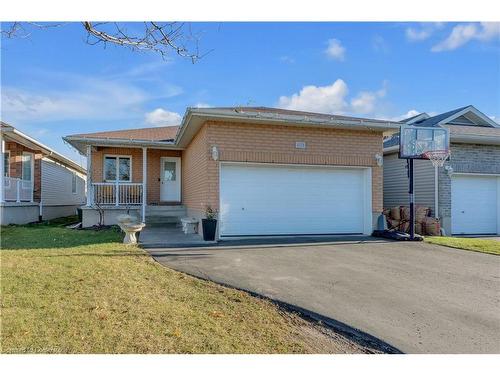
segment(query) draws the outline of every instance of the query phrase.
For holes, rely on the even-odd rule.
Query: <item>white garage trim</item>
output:
[[[495,227],[496,229],[496,234],[500,234],[500,174],[474,173],[453,173],[451,180],[451,203],[452,207],[451,212],[451,226],[452,234],[495,234]],[[491,193],[492,198],[490,205],[489,202],[482,202],[479,198],[475,200],[480,208],[482,206],[487,210],[493,210],[484,214],[490,216],[495,220],[496,217],[496,225],[492,225],[491,228],[486,224],[484,226],[484,230],[481,226],[477,217],[472,215],[468,218],[466,223],[462,222],[464,218],[459,218],[455,200],[462,202],[464,198],[455,196],[454,200],[454,194],[457,194],[456,187],[457,179],[453,179],[462,177],[470,177],[472,181],[473,177],[482,178],[491,178],[490,182],[494,187],[495,182],[491,181],[496,178],[496,192]]]
[[[363,172],[356,177],[353,173],[353,178],[358,180],[362,184],[359,190],[360,202],[358,208],[363,212],[358,216],[362,222],[359,222],[360,226],[356,233],[361,233],[367,235],[371,234],[373,228],[372,215],[372,172],[371,167],[349,166],[325,165],[295,164],[273,163],[237,162],[219,162],[219,199],[220,227],[219,237],[233,237],[238,235],[233,233],[229,234],[224,234],[224,213],[222,205],[223,204],[224,182],[227,184],[227,180],[223,181],[224,174],[223,170],[224,166],[258,167],[264,167],[263,171],[269,171],[269,168],[298,168],[328,169],[343,170],[341,169],[352,170],[359,170]],[[331,233],[294,233],[272,234],[262,234],[267,236],[282,235],[333,234],[342,234],[340,233]],[[250,236],[258,236],[261,234],[253,233]],[[248,234],[241,234],[241,236],[248,236]],[[361,185],[357,184],[358,188]]]

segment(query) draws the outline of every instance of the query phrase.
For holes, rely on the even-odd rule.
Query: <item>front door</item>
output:
[[[178,157],[161,157],[160,176],[160,200],[170,202],[181,202],[181,159]]]

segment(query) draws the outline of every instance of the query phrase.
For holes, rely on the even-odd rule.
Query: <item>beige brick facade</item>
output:
[[[213,203],[209,201],[208,186],[208,174],[209,152],[207,136],[207,127],[205,126],[197,133],[188,146],[183,152],[182,161],[182,190],[183,202],[188,209],[189,216],[201,216],[205,205]]]
[[[34,183],[33,200],[36,202],[40,202],[41,194],[41,161],[43,156],[41,152],[33,150],[13,141],[6,141],[5,144],[5,149],[9,154],[9,176],[15,178],[22,178],[22,156],[24,152],[32,153],[34,156]]]
[[[148,165],[147,198],[147,203],[150,204],[160,203],[160,183],[159,181],[160,177],[161,157],[182,157],[182,151],[168,150],[158,150],[150,149],[147,154],[148,160]],[[141,161],[142,164],[142,158]],[[182,201],[182,195],[181,198]]]
[[[159,202],[160,156],[182,156],[182,202],[188,209],[190,215],[201,216],[206,204],[218,209],[219,203],[219,161],[233,161],[292,164],[358,166],[372,167],[372,210],[379,213],[382,209],[382,168],[376,165],[375,154],[383,155],[382,132],[366,131],[251,124],[220,122],[207,122],[197,133],[184,151],[148,150],[148,204]],[[142,149],[106,148],[100,147],[93,154],[93,182],[102,181],[104,155],[132,155],[132,174],[133,182],[142,182]],[[220,160],[215,162],[211,157],[212,146],[217,146]],[[296,149],[295,142],[306,142],[306,149]]]
[[[372,167],[372,210],[379,213],[382,209],[382,167],[377,166],[375,156],[377,154],[383,155],[382,133],[362,131],[268,125],[256,125],[239,123],[207,122],[184,151],[183,160],[184,181],[183,194],[183,203],[194,213],[199,212],[208,204],[217,209],[219,204],[219,162],[212,160],[210,151],[213,146],[217,146],[219,150],[219,161],[226,161],[322,165],[363,166]],[[294,144],[298,141],[306,142],[306,149],[296,149]]]

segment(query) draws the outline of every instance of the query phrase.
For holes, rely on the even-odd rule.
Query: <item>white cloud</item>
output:
[[[386,120],[395,121],[397,122],[411,117],[413,117],[418,115],[423,112],[421,112],[414,109],[412,109],[407,112],[407,113],[397,116],[389,118]]]
[[[277,106],[286,109],[308,111],[321,113],[338,114],[344,114],[348,113],[357,114],[372,114],[376,112],[379,106],[380,100],[386,95],[387,89],[387,82],[384,81],[382,88],[376,91],[362,91],[349,101],[348,96],[349,90],[347,84],[341,79],[337,79],[333,84],[325,86],[315,86],[313,85],[305,86],[297,93],[287,96],[280,96]]]
[[[212,107],[212,106],[206,103],[203,102],[199,102],[194,105],[195,108],[208,108]]]
[[[325,52],[329,58],[341,61],[344,61],[345,57],[345,47],[343,47],[341,42],[337,39],[331,39],[327,41],[328,45],[325,51]]]
[[[281,96],[278,102],[278,106],[285,109],[300,110],[324,113],[341,113],[345,111],[347,107],[346,97],[348,93],[348,88],[346,83],[341,79],[337,79],[333,84],[326,86],[313,86],[315,85],[304,86],[299,93],[296,93],[290,96]]]
[[[2,114],[14,120],[61,120],[92,119],[96,118],[103,119],[120,118],[127,115],[147,99],[147,94],[141,90],[129,85],[106,81],[87,80],[76,87],[69,89],[64,89],[56,91],[48,90],[43,91],[22,89],[11,87],[4,87],[1,94],[2,106]]]
[[[410,27],[406,29],[405,33],[408,40],[414,42],[418,41],[422,41],[429,38],[435,31],[442,28],[445,24],[438,22],[433,23],[421,23],[419,27]]]
[[[483,22],[479,24],[473,23],[459,24],[454,27],[448,37],[432,47],[431,51],[435,52],[439,52],[453,50],[458,48],[473,40],[488,41],[496,38],[500,40],[500,23],[488,22]]]
[[[377,97],[373,92],[360,92],[356,97],[351,100],[351,105],[354,111],[357,113],[365,114],[373,112],[373,111]]]
[[[162,108],[157,108],[152,111],[145,114],[145,122],[150,125],[155,126],[169,126],[178,125],[181,123],[182,117],[180,114],[166,110]]]
[[[375,51],[380,52],[386,53],[389,52],[390,48],[388,44],[385,39],[381,36],[379,35],[375,35],[372,39],[372,47]]]
[[[386,81],[383,86],[380,90],[376,91],[363,91],[359,93],[356,97],[351,100],[351,111],[358,114],[366,114],[373,113],[376,108],[377,103],[378,99],[383,98],[386,94]]]
[[[30,83],[20,86],[4,86],[1,91],[2,116],[14,122],[40,122],[66,120],[83,120],[96,119],[100,120],[125,119],[142,116],[144,112],[142,107],[150,100],[162,100],[178,95],[182,92],[181,88],[161,81],[148,83],[148,89],[143,88],[135,82],[143,72],[146,80],[154,66],[147,66],[130,72],[103,75],[89,76],[56,71],[43,71],[35,68],[29,71],[31,80],[25,80]]]
[[[284,63],[291,64],[295,63],[295,59],[293,57],[287,56],[281,56],[280,59],[280,61]]]

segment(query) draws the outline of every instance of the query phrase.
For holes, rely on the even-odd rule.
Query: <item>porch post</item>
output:
[[[20,203],[18,202],[22,201],[20,199],[20,192],[21,182],[22,180],[18,178],[16,180],[16,202]]]
[[[119,205],[119,179],[118,181],[119,175],[119,171],[117,167],[117,179],[115,181],[115,206],[118,207]]]
[[[93,204],[93,200],[92,179],[92,147],[91,145],[87,145],[86,156],[87,154],[87,174],[86,195],[86,206],[90,208]]]
[[[30,202],[34,202],[34,193],[35,179],[35,175],[36,157],[36,153],[34,153],[32,157],[33,158],[32,163],[32,172],[30,185],[31,191]],[[41,175],[41,170],[40,171],[40,177]],[[40,182],[40,187],[41,185],[41,180]],[[41,169],[41,164],[40,163],[40,167]],[[40,199],[41,201],[41,197],[40,195]]]
[[[143,154],[143,169],[142,184],[143,182],[142,189],[142,221],[144,224],[145,220],[146,213],[147,195],[147,149],[148,148],[144,147],[142,148]]]
[[[0,203],[5,201],[4,200],[4,186],[5,188],[4,181],[4,173],[5,175],[4,166],[4,146],[3,135],[0,129],[0,154],[1,158],[0,165]]]

